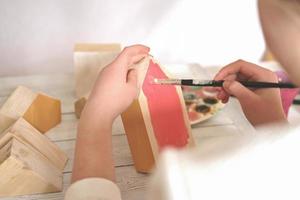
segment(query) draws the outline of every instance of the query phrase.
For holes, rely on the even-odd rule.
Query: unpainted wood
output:
[[[32,103],[28,108],[25,113],[24,112],[23,118],[36,128],[38,130],[42,133],[44,133],[54,127],[61,122],[61,104],[60,100],[47,96],[43,94],[38,94],[37,96]]]
[[[121,50],[121,44],[78,44],[74,46],[74,51],[75,83],[75,87],[76,97],[79,98],[86,96],[88,96],[96,80],[99,73],[103,68],[114,60]]]
[[[60,100],[51,97],[40,93],[35,93],[29,89],[20,85],[10,96],[3,105],[0,110],[0,126],[0,130],[5,130],[12,120],[17,120],[19,117],[23,117],[25,119],[37,129],[42,133],[44,133],[55,126],[60,123],[61,119],[61,105]]]
[[[0,110],[0,114],[7,116],[11,118],[16,119],[24,115],[28,108],[30,106],[37,96],[37,94],[27,88],[22,86],[18,86],[13,92],[2,106]]]
[[[0,114],[0,136],[3,131],[4,131],[16,121],[15,119],[9,117],[2,114]]]
[[[87,97],[83,97],[79,99],[74,103],[75,114],[78,120],[80,118],[82,111],[86,103],[87,99]]]
[[[134,161],[134,165],[137,171],[146,173],[151,171],[155,163],[154,156],[150,141],[148,135],[145,123],[140,105],[138,100],[135,100],[131,105],[122,115],[122,119],[124,126],[129,146],[130,146],[131,154]]]
[[[0,180],[0,197],[7,196],[12,196],[30,194],[53,192],[62,191],[62,174],[60,170],[59,170],[46,159],[37,151],[19,140],[18,137],[13,136],[11,139],[9,156],[1,163],[0,168],[1,179]]]
[[[56,145],[47,138],[47,137],[43,135],[23,118],[19,118],[15,123],[4,132],[0,135],[0,141],[4,134],[10,133],[16,136],[25,143],[26,143],[34,148],[39,152],[45,156],[49,161],[59,169],[62,171],[64,168],[68,159],[68,158],[65,152],[63,151]]]

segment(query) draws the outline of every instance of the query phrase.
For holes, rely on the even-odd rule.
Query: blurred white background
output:
[[[44,73],[72,72],[73,66],[73,49],[74,43],[81,42],[120,42],[123,46],[136,43],[142,43],[150,46],[155,57],[163,63],[178,63],[195,62],[205,65],[222,65],[240,58],[255,62],[262,56],[264,45],[257,14],[256,0],[132,0],[6,0],[0,0],[0,76],[33,74]]]

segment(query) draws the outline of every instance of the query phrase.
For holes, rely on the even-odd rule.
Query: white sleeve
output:
[[[65,200],[121,200],[121,194],[119,189],[117,185],[111,181],[106,179],[100,178],[88,178],[86,179],[80,180],[72,184],[67,190],[65,196]]]

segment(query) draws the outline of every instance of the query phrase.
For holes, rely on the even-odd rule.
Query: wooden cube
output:
[[[138,78],[139,86],[141,89],[138,99],[134,101],[130,107],[121,115],[122,119],[136,170],[140,172],[150,172],[154,166],[159,152],[160,151],[168,147],[177,148],[183,148],[194,145],[189,122],[181,89],[177,86],[169,85],[156,85],[152,83],[154,78],[168,78],[168,72],[149,56],[133,67],[138,71]]]
[[[17,120],[18,118],[22,117],[42,133],[44,133],[55,126],[61,122],[61,104],[60,100],[51,97],[41,93],[36,93],[25,87],[19,86],[10,96],[0,109],[0,115],[5,116],[6,120],[11,119]],[[2,121],[6,121],[3,118]]]

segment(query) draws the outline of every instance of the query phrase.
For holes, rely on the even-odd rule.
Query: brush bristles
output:
[[[154,78],[153,80],[153,84],[166,85],[179,85],[181,84],[181,80],[177,79],[160,79]]]

